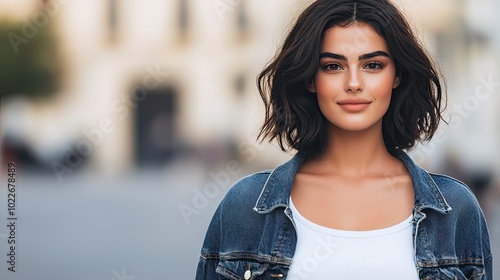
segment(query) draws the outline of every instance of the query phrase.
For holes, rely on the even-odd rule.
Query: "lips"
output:
[[[351,112],[357,112],[361,111],[365,109],[369,106],[371,102],[367,100],[361,99],[348,99],[337,102],[344,110]]]

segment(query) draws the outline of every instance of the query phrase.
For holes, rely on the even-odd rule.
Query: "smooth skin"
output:
[[[414,204],[414,191],[410,176],[404,164],[388,152],[383,140],[382,131],[382,118],[388,109],[393,89],[400,84],[385,40],[369,25],[364,23],[355,23],[346,27],[335,26],[326,31],[321,47],[321,53],[318,70],[315,79],[308,87],[311,94],[316,94],[321,112],[328,121],[328,144],[325,152],[318,157],[303,164],[296,174],[291,195],[294,204],[299,212],[307,219],[322,226],[339,230],[362,231],[386,228],[402,222],[411,215]]]

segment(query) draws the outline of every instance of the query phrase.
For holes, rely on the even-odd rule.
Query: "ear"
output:
[[[400,77],[398,76],[396,76],[393,82],[393,86],[392,87],[393,89],[397,88],[400,84]]]
[[[314,79],[313,79],[306,81],[306,87],[308,91],[312,93],[316,93],[316,88]]]

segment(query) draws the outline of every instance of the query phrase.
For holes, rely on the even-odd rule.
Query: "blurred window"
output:
[[[188,0],[178,0],[178,27],[180,35],[183,39],[186,35],[189,27],[189,5]]]
[[[118,7],[117,9],[118,4],[117,0],[108,0],[108,34],[110,41],[114,41],[116,38],[118,26]]]
[[[248,17],[245,2],[241,1],[238,5],[236,9],[237,9],[236,24],[238,31],[239,36],[243,37],[247,35],[248,31]]]
[[[234,79],[234,83],[235,91],[234,91],[237,96],[237,97],[241,97],[244,95],[246,87],[246,78],[243,72],[240,72]]]

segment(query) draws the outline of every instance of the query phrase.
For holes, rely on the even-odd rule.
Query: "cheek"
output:
[[[337,77],[318,74],[315,80],[316,92],[319,108],[322,114],[328,119],[335,118],[336,114],[334,113],[336,109],[334,105],[334,100],[344,92],[343,87],[343,83],[341,79]]]
[[[372,95],[377,98],[388,98],[390,99],[392,93],[393,87],[394,77],[390,75],[388,75],[384,77],[377,77],[369,78],[365,80],[365,89],[370,91]]]
[[[318,99],[325,99],[334,97],[342,93],[343,91],[343,82],[341,78],[339,77],[329,76],[318,74],[315,79],[316,91],[318,95]]]

